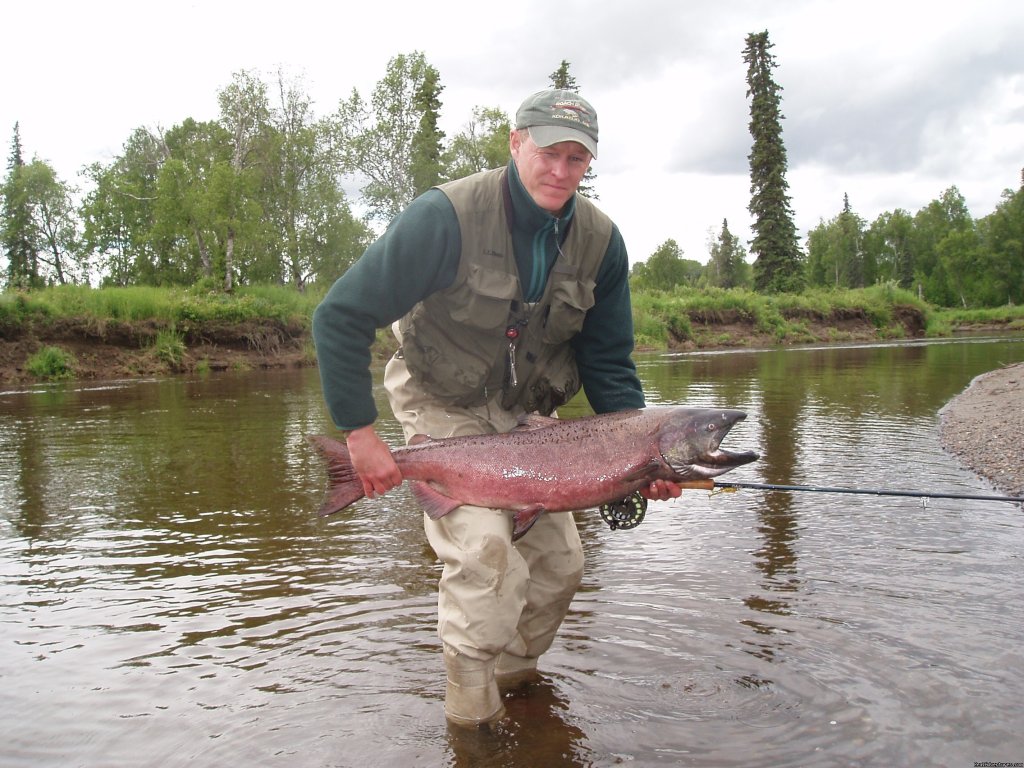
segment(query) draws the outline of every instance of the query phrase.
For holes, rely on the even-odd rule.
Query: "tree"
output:
[[[569,90],[578,93],[579,89],[575,77],[571,75],[569,71],[570,65],[568,61],[563,59],[557,69],[549,75],[552,88],[556,89]]]
[[[3,185],[3,221],[2,244],[7,260],[7,286],[12,287],[30,288],[41,284],[32,233],[32,215],[22,180],[24,168],[19,123],[15,123],[8,163],[8,174]]]
[[[74,190],[59,179],[51,166],[42,160],[35,159],[30,163],[22,167],[19,180],[21,192],[28,203],[32,243],[37,269],[38,282],[51,279],[58,284],[88,280],[87,261],[81,251],[79,228],[73,198]]]
[[[216,268],[222,271],[224,262],[224,242],[218,231],[218,212],[212,183],[220,167],[230,163],[231,138],[226,129],[217,122],[198,122],[189,118],[180,125],[158,135],[159,142],[165,156],[157,184],[157,199],[154,212],[153,237],[176,251],[174,258],[176,276],[172,280],[189,283],[201,278],[212,279]]]
[[[743,58],[747,65],[747,96],[751,98],[749,129],[753,140],[752,150],[749,156],[751,179],[751,199],[748,209],[754,218],[753,229],[755,236],[751,244],[751,251],[756,254],[754,266],[755,289],[764,292],[797,291],[802,287],[802,261],[788,193],[786,150],[782,138],[780,103],[780,86],[772,79],[772,70],[777,66],[770,52],[772,45],[766,32],[747,35]]]
[[[953,275],[950,270],[959,269],[953,241],[943,245],[943,241],[953,236],[956,248],[972,245],[961,235],[969,230],[974,232],[974,224],[963,197],[957,188],[953,186],[944,191],[940,197],[929,204],[915,215],[911,241],[911,247],[915,255],[915,279],[919,285],[924,299],[936,305],[948,307],[963,303],[965,298],[961,289],[964,275]],[[971,259],[965,255],[964,263]]]
[[[412,149],[429,101],[421,97],[428,92],[439,93],[438,76],[420,51],[408,55],[400,54],[390,60],[385,77],[376,84],[369,108],[355,89],[347,101],[341,102],[338,112],[338,140],[345,153],[346,170],[369,180],[361,191],[372,218],[388,221],[405,208],[415,195],[416,187],[413,177]],[[421,136],[425,142],[429,136],[425,132]],[[433,81],[433,87],[424,84]]]
[[[633,284],[639,289],[656,290],[670,290],[679,285],[694,285],[704,268],[698,261],[684,259],[682,250],[674,239],[668,239],[657,248],[647,261],[634,264],[631,272]]]
[[[729,231],[727,220],[723,219],[722,228],[718,237],[711,247],[708,268],[708,280],[711,285],[722,288],[731,288],[743,286],[747,281],[748,266],[746,262],[746,253],[738,238]]]
[[[244,71],[234,75],[233,81],[218,94],[221,124],[231,136],[231,155],[229,168],[222,164],[217,171],[221,221],[225,231],[224,268],[224,291],[232,291],[234,283],[236,239],[242,222],[252,220],[253,191],[258,186],[258,170],[252,162],[259,138],[266,135],[269,109],[266,84],[252,74]]]
[[[892,212],[886,212],[877,217],[864,235],[864,250],[876,266],[876,279],[884,281],[894,281],[900,288],[908,289],[913,286],[914,270],[914,260],[911,248],[911,235],[913,228],[913,218],[904,210],[898,209]]]
[[[157,138],[148,130],[140,127],[134,131],[125,144],[121,155],[105,166],[95,163],[85,171],[93,186],[80,207],[79,214],[84,226],[83,243],[84,250],[95,257],[105,283],[120,286],[139,283],[152,284],[159,282],[159,258],[151,235],[154,222],[160,171],[164,158],[164,152]]]
[[[283,74],[278,72],[279,105],[270,112],[269,140],[261,164],[264,170],[262,203],[272,227],[268,235],[269,253],[279,254],[274,264],[274,280],[287,280],[301,292],[312,278],[335,279],[362,253],[369,241],[369,229],[353,217],[340,182],[343,169],[342,152],[331,141],[338,128],[331,119],[316,119],[311,101],[297,82],[286,82]]]
[[[507,114],[499,108],[491,108],[476,106],[473,110],[471,119],[460,133],[453,137],[444,155],[444,165],[448,179],[457,179],[481,171],[506,165],[509,159],[509,136],[511,128],[511,122]]]
[[[558,67],[549,77],[552,88],[571,91],[575,93],[580,91],[575,77],[569,73],[570,63],[563,59]],[[583,196],[597,201],[600,196],[596,193],[594,184],[597,175],[589,166],[578,188],[578,192]]]
[[[827,224],[823,222],[808,234],[807,279],[812,285],[851,288],[863,287],[874,281],[875,271],[874,256],[866,257],[862,247],[864,239],[863,220],[854,213],[850,205],[848,195],[844,195],[843,210]]]
[[[986,289],[985,304],[992,305],[1005,303],[1014,304],[1024,303],[1024,171],[1021,186],[1017,191],[1005,189],[1001,201],[993,212],[978,223],[985,251],[989,255],[990,267]]]
[[[424,72],[423,80],[418,85],[414,98],[414,107],[420,114],[419,124],[412,140],[410,154],[411,172],[414,196],[421,194],[442,181],[443,170],[442,159],[442,141],[445,134],[438,128],[439,114],[441,106],[440,93],[443,89],[439,82],[439,74],[435,68],[427,67]]]

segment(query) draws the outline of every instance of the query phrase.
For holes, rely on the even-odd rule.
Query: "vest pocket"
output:
[[[582,329],[586,313],[595,303],[594,292],[595,284],[592,280],[584,283],[574,280],[560,282],[552,286],[550,310],[545,321],[543,336],[545,342],[552,344],[560,344],[569,340]]]
[[[450,317],[457,322],[484,329],[492,329],[507,322],[511,303],[518,291],[518,281],[504,271],[490,269],[476,265],[471,265],[465,283],[454,292],[450,301]]]

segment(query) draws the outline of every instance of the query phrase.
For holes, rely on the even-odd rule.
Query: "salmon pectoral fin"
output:
[[[326,462],[329,485],[324,500],[317,513],[321,516],[330,515],[350,505],[364,496],[362,483],[352,465],[347,447],[343,442],[325,436],[318,435],[309,437],[309,442],[316,447]]]
[[[658,461],[652,458],[642,465],[636,467],[626,474],[622,479],[626,482],[634,482],[638,480],[645,480],[651,477],[661,466]]]
[[[452,498],[441,493],[424,481],[410,481],[411,490],[424,511],[431,519],[436,520],[446,515],[457,507],[462,506],[464,502]]]
[[[528,532],[540,515],[545,509],[542,505],[536,504],[514,512],[513,517],[514,524],[512,540],[516,541]]]

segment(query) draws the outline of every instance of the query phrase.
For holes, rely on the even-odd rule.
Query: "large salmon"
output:
[[[660,406],[565,420],[534,415],[524,417],[520,425],[510,432],[437,439],[417,435],[408,446],[392,450],[397,465],[425,512],[435,520],[463,504],[515,511],[513,539],[524,535],[541,512],[559,512],[584,509],[619,501],[657,479],[681,482],[711,478],[759,458],[755,452],[731,452],[718,447],[728,431],[746,415],[738,410]],[[352,466],[346,444],[323,435],[309,438],[328,461],[329,489],[319,512],[327,516],[364,497],[362,485]]]

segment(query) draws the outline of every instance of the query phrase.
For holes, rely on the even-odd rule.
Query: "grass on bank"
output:
[[[59,347],[51,346],[44,346],[28,359],[26,363],[26,370],[37,379],[49,381],[54,381],[74,378],[74,356],[69,352]]]
[[[961,327],[1001,325],[1008,330],[1024,330],[1024,306],[974,310],[948,310],[935,308],[918,299],[915,294],[889,284],[851,290],[813,290],[800,294],[763,295],[742,289],[697,289],[680,287],[669,291],[633,291],[634,332],[639,348],[666,348],[672,343],[691,341],[702,345],[729,344],[723,324],[749,324],[754,331],[784,344],[811,340],[809,322],[825,323],[860,316],[873,324],[882,338],[900,337],[904,331],[896,316],[900,308],[913,308],[925,318],[927,336],[948,336]],[[286,285],[241,286],[231,295],[200,285],[192,287],[112,287],[95,289],[84,286],[58,286],[27,292],[0,293],[0,329],[67,319],[90,322],[101,328],[105,322],[154,322],[163,328],[154,345],[154,353],[174,368],[185,353],[184,331],[208,323],[241,323],[273,320],[308,331],[313,311],[322,298],[325,288],[313,286],[303,294]],[[842,331],[835,331],[834,341],[843,341]]]
[[[937,311],[911,293],[887,284],[863,289],[833,291],[811,290],[801,294],[765,295],[742,289],[697,289],[680,287],[670,291],[636,292],[633,298],[635,333],[638,346],[664,348],[671,342],[715,342],[707,334],[721,334],[721,324],[749,323],[756,332],[773,338],[779,343],[810,340],[809,321],[827,323],[844,318],[864,317],[885,337],[900,336],[904,329],[897,321],[896,310],[901,307],[915,308],[930,322]]]
[[[189,288],[136,286],[95,289],[86,286],[64,285],[26,292],[7,292],[0,295],[0,326],[19,326],[27,322],[66,319],[88,320],[98,323],[114,321],[127,322],[156,321],[170,328],[212,322],[235,323],[263,320],[276,320],[289,325],[308,327],[313,309],[323,296],[314,290],[302,294],[288,286],[268,285],[240,287],[232,294],[209,290],[201,286]]]

